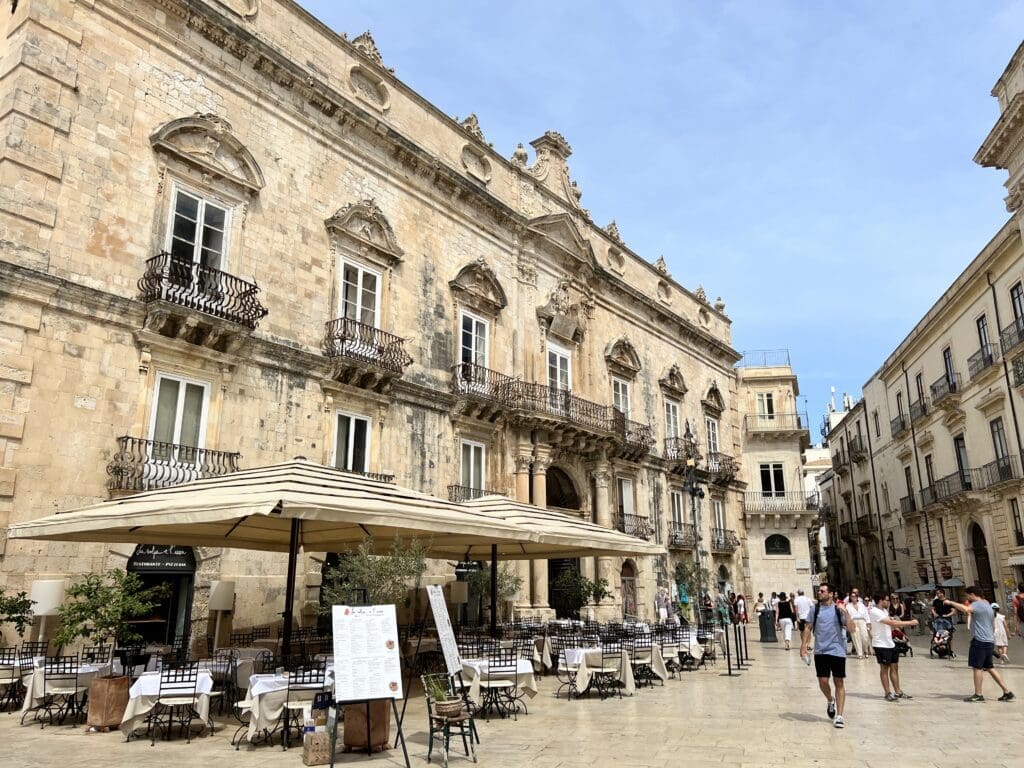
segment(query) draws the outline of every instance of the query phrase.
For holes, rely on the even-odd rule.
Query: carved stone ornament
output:
[[[716,298],[714,305],[715,310],[721,313],[724,313],[726,305],[721,296]]]
[[[359,65],[353,65],[349,71],[350,86],[357,97],[378,110],[385,112],[390,108],[390,93],[382,78],[371,70]]]
[[[656,269],[663,274],[667,274],[667,265],[663,255],[660,255],[655,264]]]
[[[249,19],[255,18],[260,9],[260,0],[216,0],[217,3],[237,15]]]
[[[560,133],[553,131],[548,131],[530,143],[536,151],[536,162],[527,170],[531,175],[551,191],[557,194],[579,210],[582,191],[570,179],[566,161],[572,152],[570,145]]]
[[[583,340],[585,333],[585,326],[586,312],[580,303],[570,303],[569,289],[570,285],[569,281],[564,279],[559,281],[555,288],[549,296],[548,301],[545,305],[537,309],[537,315],[543,329],[547,333],[558,337],[569,342],[578,343]]]
[[[708,298],[706,293],[702,285],[699,285],[696,291],[695,295],[698,300],[706,304],[708,303]]]
[[[515,473],[520,474],[529,473],[533,460],[532,454],[519,454],[515,456]]]
[[[449,285],[453,293],[460,302],[488,316],[495,317],[508,304],[506,295],[494,272],[483,259],[479,259],[463,267]]]
[[[346,205],[324,222],[332,239],[332,244],[336,246],[339,237],[346,237],[371,249],[382,256],[386,266],[391,266],[402,260],[403,251],[398,244],[392,228],[381,210],[371,198]]]
[[[529,221],[527,225],[527,232],[542,246],[553,247],[573,260],[573,269],[583,264],[592,269],[595,262],[593,250],[589,241],[583,237],[578,226],[568,214],[562,213],[538,217]]]
[[[724,400],[718,387],[717,383],[713,381],[710,386],[706,395],[701,401],[703,407],[706,412],[718,418],[725,409]]]
[[[612,240],[619,244],[623,244],[619,229],[615,220],[612,220],[609,224],[604,227],[603,230]]]
[[[383,62],[382,57],[370,31],[366,31],[352,40],[352,45],[358,50],[367,58],[375,64],[385,70],[393,73],[394,70],[386,68]]]
[[[518,143],[517,147],[511,158],[511,163],[514,167],[525,168],[528,161],[528,154],[522,143]]]
[[[487,144],[486,139],[480,127],[478,119],[475,113],[471,113],[468,117],[461,121],[460,125],[465,132],[482,143]]]
[[[640,370],[642,366],[639,356],[634,346],[624,337],[616,340],[608,345],[604,354],[608,368],[614,374],[632,380]]]
[[[491,163],[486,154],[473,144],[466,144],[463,149],[460,157],[463,167],[469,175],[486,184],[492,179],[492,168]]]
[[[678,365],[674,363],[668,370],[663,378],[659,380],[659,384],[663,392],[668,395],[677,399],[681,399],[685,396],[687,389],[684,379]]]
[[[165,153],[196,168],[203,174],[229,181],[253,193],[258,193],[265,183],[262,171],[251,153],[233,133],[230,123],[217,115],[196,113],[191,116],[172,120],[158,128],[150,137],[150,142],[154,150]]]
[[[663,304],[670,305],[672,302],[672,292],[669,283],[665,280],[659,280],[657,287],[657,297]]]

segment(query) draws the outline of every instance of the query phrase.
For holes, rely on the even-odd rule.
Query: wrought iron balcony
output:
[[[856,463],[864,462],[868,457],[868,451],[865,439],[860,435],[855,435],[850,438],[848,442],[848,449],[850,458]]]
[[[968,358],[968,370],[971,380],[976,379],[986,370],[997,362],[999,358],[998,350],[993,344],[986,344]]]
[[[960,374],[955,372],[951,375],[945,375],[931,384],[929,389],[933,405],[937,407],[952,404],[959,401],[959,397],[961,390],[961,379]]]
[[[450,387],[452,393],[459,396],[463,412],[474,417],[492,421],[514,407],[515,401],[517,379],[502,373],[472,363],[460,363],[453,366]]]
[[[877,531],[877,524],[875,519],[872,515],[868,514],[860,517],[856,520],[856,528],[859,536],[874,536]]]
[[[890,422],[891,434],[894,439],[906,432],[909,428],[910,423],[908,418],[903,414],[899,414]]]
[[[357,475],[369,479],[381,482],[390,483],[394,484],[395,480],[394,475],[389,473],[379,473],[366,471],[362,471],[350,469],[339,469],[339,471],[349,474]]]
[[[1024,355],[1020,355],[1012,361],[1013,381],[1014,386],[1020,386],[1024,385]]]
[[[920,493],[921,501],[921,509],[924,510],[937,502],[938,497],[934,483],[921,489]]]
[[[586,400],[573,394],[571,390],[566,390],[538,383],[533,383],[517,380],[514,387],[514,404],[517,409],[557,417],[592,429],[611,432],[613,428],[613,408]]]
[[[626,513],[617,513],[615,517],[615,530],[641,539],[648,540],[653,537],[653,531],[648,518]]]
[[[849,472],[849,466],[847,453],[844,449],[840,449],[832,454],[831,461],[833,469],[837,474],[845,474]]]
[[[851,521],[840,523],[840,537],[843,541],[854,542],[858,540],[858,537],[855,523]]]
[[[667,544],[670,549],[695,549],[698,542],[697,533],[694,525],[692,524],[670,521],[669,536]]]
[[[258,286],[222,271],[174,256],[168,252],[163,252],[146,261],[146,270],[138,282],[143,302],[164,301],[241,325],[251,330],[256,329],[257,322],[269,313],[255,297],[260,290]]]
[[[665,457],[668,461],[685,465],[688,460],[694,460],[694,466],[699,464],[702,458],[699,451],[698,441],[692,437],[688,439],[684,437],[670,437],[665,439]]]
[[[900,498],[899,503],[901,515],[905,517],[917,515],[918,510],[918,506],[915,498],[913,494]]]
[[[1015,320],[1001,330],[999,342],[1004,354],[1006,354],[1024,342],[1024,318],[1015,319]]]
[[[107,486],[110,491],[145,491],[174,486],[197,479],[226,475],[238,471],[239,453],[218,451],[127,436],[117,438],[118,449],[106,468],[109,478]]]
[[[912,403],[909,408],[909,417],[912,422],[916,422],[924,417],[928,414],[928,404],[926,400],[922,398]]]
[[[808,420],[806,414],[796,413],[775,413],[773,414],[745,414],[744,419],[744,428],[747,433],[766,432],[787,432],[808,430]]]
[[[744,510],[749,513],[765,513],[769,514],[784,513],[801,513],[814,512],[818,507],[818,498],[816,494],[808,495],[803,492],[781,492],[747,491],[744,495]]]
[[[505,495],[504,493],[496,490],[479,488],[461,485],[449,485],[447,488],[449,501],[457,503],[461,503],[469,501],[489,495]]]
[[[414,361],[404,350],[404,339],[369,325],[361,323],[349,318],[339,318],[326,323],[323,350],[326,356],[332,358],[343,358],[372,366],[396,374],[401,375],[406,367]]]
[[[1015,455],[1007,455],[971,471],[971,481],[974,488],[979,489],[990,488],[1008,482],[1018,481],[1022,478],[1019,456]]]
[[[738,471],[738,464],[732,456],[717,452],[708,453],[706,468],[706,472],[711,482],[718,485],[728,485],[735,477]]]
[[[972,490],[973,486],[970,473],[966,472],[955,472],[936,481],[932,486],[935,502],[949,499]]]
[[[740,542],[734,530],[718,528],[712,528],[710,547],[712,552],[731,553],[735,551],[738,547]]]
[[[629,458],[638,459],[649,452],[655,441],[652,427],[628,419],[617,409],[613,408],[613,430],[619,441],[612,450],[613,454]]]

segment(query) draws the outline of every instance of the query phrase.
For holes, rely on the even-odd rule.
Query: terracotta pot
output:
[[[88,695],[88,702],[87,725],[94,727],[119,727],[123,718],[129,699],[130,678],[126,676],[95,677],[90,685]]]
[[[343,706],[343,743],[346,751],[366,751],[367,744],[366,704],[348,704]],[[373,751],[380,751],[388,748],[391,716],[391,700],[379,700],[370,702],[370,744]]]

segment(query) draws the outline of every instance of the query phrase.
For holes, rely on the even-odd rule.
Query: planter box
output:
[[[87,725],[99,728],[115,728],[119,727],[123,718],[129,699],[130,678],[126,676],[96,677],[90,685],[88,695],[88,702]]]

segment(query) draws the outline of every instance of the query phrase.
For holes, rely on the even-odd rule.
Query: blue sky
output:
[[[387,65],[408,85],[453,117],[476,113],[488,141],[504,156],[550,129],[560,131],[574,148],[569,167],[596,224],[616,220],[626,244],[651,262],[664,255],[672,275],[691,290],[702,284],[710,297],[723,296],[737,350],[789,348],[815,436],[832,386],[859,397],[861,386],[1008,217],[1003,202],[1005,172],[977,167],[971,159],[1000,113],[990,90],[1022,39],[1024,4],[1003,2],[606,2],[413,2],[300,0],[315,17],[351,38],[370,29]]]

